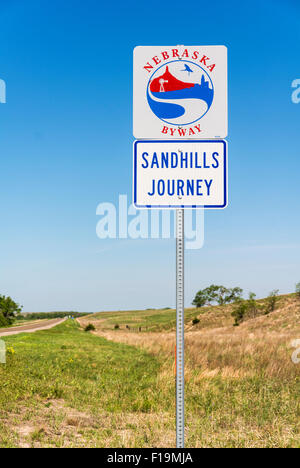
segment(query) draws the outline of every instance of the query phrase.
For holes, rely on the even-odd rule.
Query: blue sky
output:
[[[300,106],[291,102],[291,82],[300,76],[300,7],[297,1],[229,1],[197,2],[186,5],[181,2],[132,2],[66,1],[0,0],[0,77],[7,83],[7,104],[0,104],[0,149],[1,173],[0,196],[1,218],[0,243],[0,293],[10,295],[24,306],[25,311],[71,310],[88,311],[173,306],[175,301],[175,240],[99,240],[96,235],[96,206],[102,202],[117,202],[119,193],[131,195],[132,173],[132,51],[135,45],[210,44],[226,44],[229,52],[229,206],[226,210],[205,212],[205,244],[202,249],[186,252],[186,305],[190,304],[195,291],[212,283],[241,287],[262,297],[276,287],[283,293],[293,291],[295,283],[300,281],[300,231],[299,202],[300,140],[299,136]]]

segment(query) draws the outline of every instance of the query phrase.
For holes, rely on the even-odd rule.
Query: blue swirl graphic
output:
[[[170,103],[159,102],[152,99],[149,93],[149,89],[147,89],[147,99],[150,107],[154,114],[158,117],[162,119],[169,119],[176,118],[181,116],[185,113],[185,109],[181,106],[176,104]],[[153,93],[153,95],[160,95],[156,97],[161,98],[160,93]],[[163,93],[166,94],[171,94],[169,93]]]
[[[199,99],[204,100],[207,104],[209,108],[211,104],[213,99],[213,90],[208,87],[204,87],[196,83],[193,87],[173,91],[161,92],[152,92],[153,96],[162,99],[186,99],[190,98],[195,99]]]

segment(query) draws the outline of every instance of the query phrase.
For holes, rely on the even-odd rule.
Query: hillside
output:
[[[234,327],[232,313],[234,305],[208,307],[197,309],[186,309],[185,316],[185,337],[187,368],[200,370],[202,374],[209,373],[216,375],[229,374],[236,375],[254,375],[258,372],[270,376],[298,378],[300,374],[300,368],[291,361],[292,349],[291,342],[300,338],[300,300],[293,294],[279,297],[275,311],[267,315],[259,315],[255,318],[244,321],[240,326]],[[174,357],[176,314],[174,310],[149,310],[143,311],[109,312],[96,314],[79,319],[82,326],[91,323],[96,327],[96,334],[113,341],[139,346],[159,355],[163,352],[170,357]],[[259,301],[263,314],[265,300]],[[200,323],[193,325],[192,320],[197,317]],[[114,329],[115,325],[119,325],[119,329]]]
[[[190,438],[196,446],[241,447],[275,447],[300,446],[300,408],[299,404],[300,380],[300,365],[293,363],[291,357],[295,349],[292,345],[293,340],[300,339],[300,300],[293,294],[280,296],[274,312],[247,320],[238,327],[233,327],[232,305],[211,307],[199,309],[187,309],[185,321],[186,387],[187,407],[194,411],[193,418],[190,412]],[[146,350],[157,357],[165,357],[164,376],[171,379],[174,374],[175,322],[175,310],[152,311],[119,312],[99,314],[81,319],[82,326],[91,321],[96,328],[95,334],[112,341],[126,343]],[[195,316],[200,320],[196,326],[191,323]],[[261,300],[262,314],[266,300]],[[114,324],[119,324],[120,329],[114,329]]]
[[[163,309],[154,309],[104,312],[87,315],[79,320],[83,324],[89,322],[94,323],[98,329],[105,330],[113,330],[116,324],[122,329],[128,331],[157,332],[161,331],[174,330],[176,325],[176,312],[174,309],[167,308]],[[264,315],[266,299],[257,300],[258,306],[262,309],[258,311],[258,316],[252,320],[247,320],[239,326],[242,327],[266,328],[276,331],[281,331],[286,328],[292,330],[300,331],[300,301],[295,294],[284,295],[279,296],[276,305],[275,311],[268,315]],[[212,329],[217,328],[232,327],[234,320],[231,315],[234,305],[231,304],[223,306],[214,306],[199,308],[185,308],[185,320],[186,330]],[[198,318],[200,322],[196,325],[192,324],[193,318]]]
[[[0,395],[0,447],[175,447],[174,353],[175,339],[175,310],[160,310],[106,312],[78,318],[82,326],[92,322],[96,328],[95,332],[85,333],[74,320],[69,320],[51,330],[39,331],[33,334],[4,337],[7,348],[7,364],[0,364],[0,379],[2,383]],[[186,310],[186,386],[185,390],[186,412],[186,447],[300,447],[300,365],[292,362],[293,340],[300,339],[300,301],[293,295],[280,297],[275,311],[246,321],[237,327],[233,327],[232,306]],[[200,321],[196,326],[191,321],[197,316]]]

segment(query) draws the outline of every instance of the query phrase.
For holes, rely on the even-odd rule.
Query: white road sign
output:
[[[227,134],[227,48],[223,46],[139,46],[134,49],[133,133],[136,138],[170,139],[226,138]]]
[[[195,207],[212,208],[225,208],[227,204],[227,143],[223,140],[206,140],[148,141],[134,141],[134,176],[133,193],[134,203],[137,208],[191,208]]]

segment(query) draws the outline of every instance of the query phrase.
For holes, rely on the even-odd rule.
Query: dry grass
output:
[[[300,301],[293,296],[281,296],[276,310],[269,315],[262,315],[243,323],[238,327],[233,327],[232,306],[218,307],[211,307],[197,313],[201,323],[193,327],[189,318],[186,322],[185,330],[186,356],[186,431],[187,447],[300,447],[300,407],[299,403],[300,381],[300,365],[295,365],[291,359],[293,349],[290,342],[300,337]],[[96,329],[94,333],[111,341],[120,342],[142,348],[164,360],[157,382],[157,392],[167,393],[166,388],[170,388],[174,379],[175,332],[171,324],[169,331],[140,333],[125,329],[117,330],[107,329],[106,320],[100,321],[87,317],[87,321],[92,321]]]
[[[158,447],[175,446],[175,439],[173,427],[174,422],[168,413],[153,414],[141,413],[114,413],[102,411],[96,415],[89,411],[79,411],[71,407],[62,399],[38,401],[35,410],[35,417],[32,421],[32,410],[23,407],[17,413],[11,413],[2,421],[6,423],[6,430],[14,435],[15,445],[21,448],[38,448],[43,447],[76,448],[117,447],[136,447],[140,445],[145,445]]]
[[[293,296],[285,296],[280,299],[277,310],[270,314],[256,317],[243,323],[238,327],[233,327],[231,314],[232,306],[218,307],[211,308],[198,316],[201,322],[196,326],[191,326],[189,322],[185,328],[186,355],[188,368],[199,371],[200,375],[207,376],[223,375],[229,377],[253,376],[259,373],[269,377],[296,378],[299,374],[299,369],[291,360],[292,349],[291,342],[300,337],[300,301]],[[89,317],[78,320],[83,326],[87,323],[92,323],[96,328],[96,335],[104,337],[109,340],[141,347],[157,355],[165,354],[170,357],[174,357],[175,343],[174,331],[142,333],[122,330],[111,330],[103,329],[103,320],[93,320]],[[205,326],[210,317],[209,328]],[[212,329],[212,324],[219,325]]]

